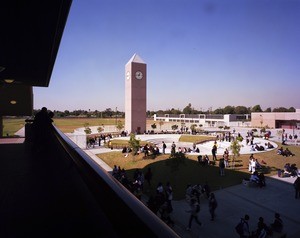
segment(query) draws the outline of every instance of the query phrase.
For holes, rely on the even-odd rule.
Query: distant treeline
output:
[[[189,103],[188,105],[181,110],[172,108],[172,109],[153,111],[147,111],[147,117],[151,117],[155,114],[160,114],[158,115],[165,114],[251,114],[251,112],[294,112],[296,111],[294,107],[286,108],[284,107],[268,108],[263,111],[260,105],[256,105],[252,107],[238,106],[231,106],[229,105],[223,108],[218,108],[214,110],[211,108],[204,111],[196,109]],[[71,111],[67,110],[63,111],[54,110],[53,112],[55,118],[64,117],[83,117],[106,118],[124,118],[126,113],[117,110],[113,110],[110,108],[108,108],[103,111],[99,111],[97,110],[93,111],[89,110],[77,110]],[[34,110],[34,115],[40,110]]]

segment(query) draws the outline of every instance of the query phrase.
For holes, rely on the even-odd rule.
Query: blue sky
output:
[[[108,108],[124,110],[125,84],[125,65],[135,52],[147,63],[147,110],[153,110],[177,108],[182,109],[190,102],[195,109],[207,110],[210,106],[214,109],[228,105],[249,107],[260,104],[263,109],[282,106],[300,108],[300,0],[73,0],[73,2],[60,46],[49,88],[34,88],[34,108],[38,109],[45,106],[52,110],[74,110],[78,109],[103,110]]]

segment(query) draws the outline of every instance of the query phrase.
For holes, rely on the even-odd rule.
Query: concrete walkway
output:
[[[208,208],[208,202],[206,198],[201,198],[201,210],[198,217],[202,224],[201,228],[194,222],[191,232],[185,230],[188,223],[189,214],[184,211],[189,209],[188,203],[184,200],[180,201],[173,201],[173,205],[174,209],[172,217],[176,224],[174,230],[182,237],[203,237],[207,238],[224,237],[238,237],[235,231],[234,227],[245,214],[250,215],[250,230],[255,230],[258,219],[261,215],[267,225],[273,222],[275,212],[279,212],[284,223],[284,229],[288,236],[286,237],[300,237],[300,199],[294,199],[294,189],[291,183],[279,181],[272,178],[266,178],[267,186],[263,188],[251,187],[246,187],[243,184],[220,190],[215,192],[216,198],[218,202],[218,206],[216,210],[216,217],[215,221],[210,221],[210,216]]]

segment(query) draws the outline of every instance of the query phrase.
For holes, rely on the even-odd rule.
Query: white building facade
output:
[[[183,126],[189,127],[193,124],[200,125],[204,127],[218,127],[222,126],[235,127],[250,127],[251,125],[251,118],[250,114],[224,114],[226,115],[218,114],[166,114],[160,115],[154,114],[154,121],[171,122],[180,126],[185,125]]]

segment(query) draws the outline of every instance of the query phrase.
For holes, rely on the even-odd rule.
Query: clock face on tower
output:
[[[141,71],[137,71],[135,74],[136,79],[137,79],[141,80],[143,77],[143,75]]]
[[[126,74],[126,79],[129,80],[130,78],[130,72],[128,70]]]

